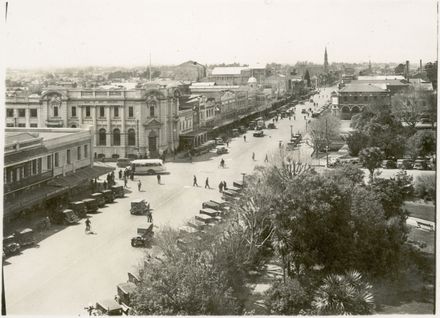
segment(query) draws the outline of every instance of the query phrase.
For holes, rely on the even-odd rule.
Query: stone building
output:
[[[141,89],[62,89],[58,88],[45,91],[40,96],[18,97],[10,96],[6,98],[6,126],[25,127],[69,127],[73,128],[93,126],[93,132],[94,156],[101,157],[120,157],[157,156],[166,149],[174,149],[178,147],[177,125],[179,121],[178,116],[178,99],[180,95],[178,87],[153,84]]]
[[[177,66],[174,70],[174,79],[177,80],[196,82],[201,80],[206,77],[206,68],[205,66],[194,61],[188,61],[186,62],[181,64]]]

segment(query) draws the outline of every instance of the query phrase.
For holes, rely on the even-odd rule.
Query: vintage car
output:
[[[213,217],[220,216],[221,213],[222,212],[214,209],[208,208],[202,208],[199,212],[201,213],[199,214],[204,214],[210,216],[208,217]]]
[[[238,198],[238,193],[234,191],[229,191],[229,189],[227,190],[223,190],[222,195],[222,199],[224,199],[226,201],[230,201],[234,200]]]
[[[89,198],[82,200],[84,203],[87,209],[87,213],[96,213],[98,210],[98,204],[96,200],[91,198]]]
[[[412,169],[414,164],[414,162],[410,159],[398,159],[396,165],[398,169]]]
[[[222,146],[216,148],[216,153],[219,155],[226,154],[228,153],[228,149],[226,147]]]
[[[63,217],[63,224],[65,225],[69,225],[76,224],[79,222],[79,218],[72,209],[66,209],[61,212]]]
[[[193,217],[187,222],[188,226],[192,227],[198,230],[206,230],[208,226],[206,222],[200,220],[195,218],[196,217]]]
[[[276,127],[274,123],[269,123],[267,127],[269,128],[267,129],[276,129]]]
[[[34,233],[32,229],[27,228],[16,233],[15,236],[16,236],[21,247],[23,247],[35,245]]]
[[[264,135],[264,134],[263,130],[260,130],[253,133],[254,138],[255,137],[263,137]]]
[[[144,215],[150,212],[150,204],[148,203],[143,199],[136,199],[131,202],[131,206],[130,213],[134,215]]]
[[[117,285],[117,298],[119,303],[122,307],[124,314],[128,315],[130,309],[131,303],[131,297],[134,293],[136,290],[136,284],[132,282],[124,282],[126,283],[121,283]]]
[[[218,145],[224,145],[225,143],[223,139],[223,138],[218,137],[216,138],[215,139],[215,144]]]
[[[74,211],[74,212],[77,216],[81,218],[86,217],[87,213],[87,208],[84,202],[82,201],[76,201],[74,202],[70,202],[69,204],[69,208]]]
[[[123,198],[125,195],[124,187],[121,185],[114,185],[116,186],[112,186],[111,189],[113,192],[114,198]]]
[[[243,126],[239,126],[239,128],[238,128],[240,133],[246,133],[247,129],[246,127],[242,125]]]
[[[151,246],[154,237],[153,224],[148,222],[149,223],[146,223],[144,227],[141,227],[137,229],[137,236],[133,237],[131,240],[131,246],[136,247],[146,247]]]
[[[202,203],[202,208],[204,209],[209,208],[207,209],[212,209],[218,211],[223,212],[227,210],[227,206],[226,202],[220,202],[212,200],[208,201],[206,201]]]
[[[233,186],[239,188],[243,188],[244,186],[243,180],[237,180],[233,182]]]
[[[189,235],[197,233],[200,233],[200,230],[197,229],[188,225],[184,225],[184,226],[179,227],[179,234],[184,235]]]
[[[98,207],[102,208],[103,207],[105,206],[106,201],[103,194],[101,193],[93,193],[91,196],[91,198],[95,199],[98,205]]]
[[[108,189],[109,190],[103,190],[102,193],[104,197],[106,203],[112,203],[114,200],[114,195],[112,190]]]
[[[15,255],[19,253],[21,247],[18,239],[16,235],[9,235],[3,239],[3,251],[5,254],[5,256]]]
[[[123,312],[123,309],[121,305],[117,303],[114,299],[105,299],[97,302],[96,301],[96,305],[94,309],[95,309],[93,315],[104,316],[122,316]]]

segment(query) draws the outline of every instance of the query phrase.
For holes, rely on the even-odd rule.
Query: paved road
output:
[[[141,216],[132,216],[129,212],[131,199],[144,198],[150,202],[153,209],[154,222],[159,229],[165,225],[177,227],[199,211],[202,201],[220,198],[217,185],[224,179],[230,186],[234,180],[241,180],[241,173],[251,173],[255,165],[264,164],[265,155],[278,151],[278,141],[287,142],[290,138],[290,124],[294,132],[300,131],[304,133],[305,120],[300,114],[301,109],[312,107],[310,102],[302,106],[297,106],[296,120],[283,119],[277,123],[278,129],[265,131],[267,136],[260,138],[252,137],[252,130],[247,133],[247,143],[240,137],[234,138],[229,146],[230,153],[223,156],[226,162],[226,169],[219,168],[220,156],[213,154],[205,155],[203,160],[196,158],[193,163],[167,163],[166,167],[171,174],[162,176],[162,185],[158,185],[155,177],[141,176],[144,191],[138,193],[136,182],[129,182],[130,192],[125,198],[107,206],[91,218],[92,229],[97,235],[84,235],[84,219],[79,225],[69,227],[41,241],[39,247],[24,250],[22,254],[8,259],[4,268],[7,314],[62,315],[86,315],[83,307],[100,299],[111,298],[116,294],[116,285],[127,280],[127,271],[134,271],[141,260],[144,250],[130,247],[130,239],[136,232],[137,227],[146,222],[146,218]],[[316,96],[315,100],[322,106],[330,97],[331,89],[324,89],[321,97]],[[200,187],[192,187],[193,174],[197,176]],[[306,147],[296,156],[309,158]],[[211,189],[204,189],[204,183],[208,176]],[[254,151],[256,155],[256,161],[250,159]]]

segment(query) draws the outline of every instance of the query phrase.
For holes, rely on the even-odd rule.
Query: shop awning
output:
[[[109,166],[94,166],[92,167],[87,167],[82,169],[76,170],[76,172],[65,176],[56,178],[50,181],[49,184],[54,186],[63,187],[73,188],[81,184],[86,183],[93,179],[108,173],[116,169]]]
[[[14,200],[10,200],[4,201],[4,214],[6,215],[21,211],[45,200],[60,194],[68,190],[68,188],[47,185],[43,185],[38,188],[25,191],[18,198]]]

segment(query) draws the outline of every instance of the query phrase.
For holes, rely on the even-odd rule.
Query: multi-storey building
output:
[[[188,61],[186,62],[181,64],[176,67],[174,71],[174,77],[176,80],[180,80],[196,82],[201,80],[206,77],[206,67],[194,61]]]
[[[35,211],[39,208],[43,210],[54,202],[59,196],[67,194],[77,186],[83,187],[89,180],[112,170],[113,168],[93,167],[93,155],[92,132],[88,130],[75,129],[27,128],[6,128],[5,134],[4,177],[4,216],[6,221],[15,218],[25,211]]]
[[[39,96],[32,95],[27,97],[19,96],[6,96],[6,126],[25,127],[70,127],[74,128],[91,126],[94,128],[93,135],[93,141],[95,148],[94,156],[101,157],[135,157],[141,155],[155,156],[167,149],[171,150],[177,148],[178,144],[177,125],[179,121],[177,112],[179,91],[177,87],[158,85],[149,85],[145,88],[139,89],[65,89],[59,88],[46,90]]]

